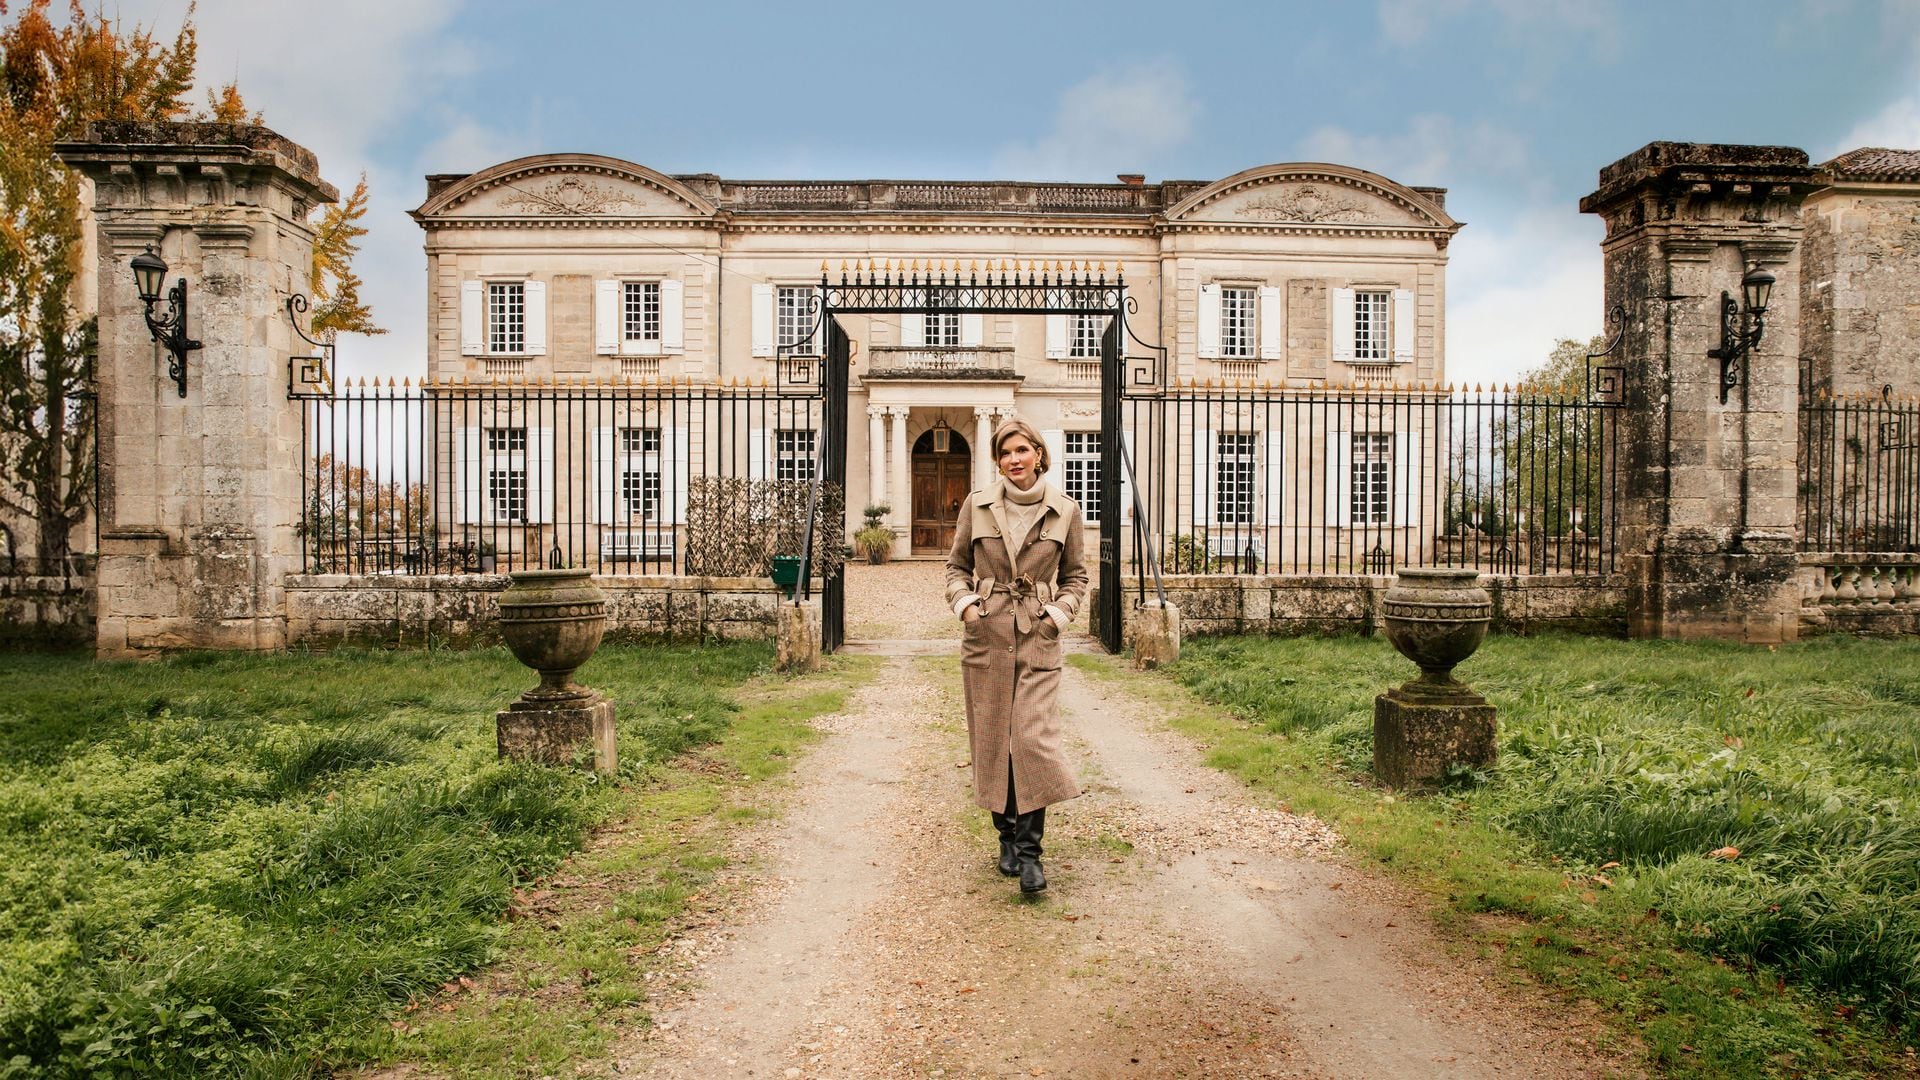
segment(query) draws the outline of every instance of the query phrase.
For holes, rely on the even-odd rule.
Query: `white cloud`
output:
[[[1448,378],[1455,383],[1510,382],[1545,361],[1555,342],[1563,338],[1587,339],[1600,332],[1603,324],[1603,263],[1599,243],[1603,226],[1597,219],[1545,206],[1522,213],[1505,232],[1470,224],[1451,244],[1448,277],[1446,365]]]
[[[1920,85],[1916,85],[1911,92],[1888,103],[1875,114],[1859,122],[1819,157],[1824,160],[1849,150],[1864,147],[1885,147],[1903,149],[1920,149]]]
[[[1150,160],[1188,140],[1199,108],[1181,71],[1165,62],[1129,69],[1125,74],[1102,71],[1066,89],[1060,97],[1052,131],[1035,139],[1007,144],[995,154],[995,166],[1004,177],[1024,179],[1094,180],[1125,171],[1147,171]]]
[[[1528,144],[1520,135],[1483,120],[1464,127],[1445,115],[1423,114],[1411,118],[1405,130],[1390,134],[1365,134],[1334,126],[1324,126],[1310,133],[1300,145],[1303,156],[1310,159],[1351,165],[1369,170],[1407,184],[1451,186],[1468,177],[1498,178],[1507,182],[1527,182],[1533,172]]]

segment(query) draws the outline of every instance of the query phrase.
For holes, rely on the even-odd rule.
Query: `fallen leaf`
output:
[[[1736,736],[1728,735],[1723,740],[1726,746],[1736,749],[1743,748],[1743,740]]]
[[[1616,868],[1622,865],[1619,861],[1609,861],[1598,868],[1599,870],[1604,871],[1609,869]]]
[[[1330,883],[1328,887],[1331,890],[1337,890],[1343,888],[1343,882],[1337,882]]]
[[[1597,894],[1590,890],[1581,891],[1580,898],[1584,903],[1592,904],[1596,903],[1598,899]]]
[[[963,994],[972,993],[977,992],[977,988],[969,985],[961,987],[957,992]]]
[[[1709,858],[1731,861],[1738,858],[1741,853],[1737,847],[1731,846],[1724,846],[1708,853]]]
[[[1609,878],[1600,874],[1594,874],[1591,880],[1605,888],[1613,887],[1613,881]]]

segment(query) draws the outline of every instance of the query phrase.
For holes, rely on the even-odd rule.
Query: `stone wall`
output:
[[[1381,609],[1391,576],[1333,575],[1176,575],[1163,578],[1167,598],[1179,611],[1183,635],[1271,634],[1292,635],[1352,633],[1371,634],[1381,623]],[[1618,577],[1550,575],[1482,576],[1480,581],[1494,600],[1494,630],[1517,633],[1557,630],[1625,636],[1627,615],[1625,582]],[[1134,587],[1130,581],[1122,610],[1133,611]]]
[[[0,577],[0,648],[29,647],[39,649],[92,648],[95,634],[95,595],[92,577],[9,575]]]
[[[1870,636],[1920,635],[1920,553],[1801,553],[1798,582],[1802,589],[1801,626],[1803,634],[1842,633]]]
[[[498,642],[496,595],[509,584],[507,576],[467,574],[424,577],[353,575],[293,575],[287,579],[289,641],[296,644],[366,644],[389,645],[456,644]],[[614,576],[594,579],[610,598],[609,640],[657,635],[680,640],[729,639],[773,639],[776,627],[775,608],[780,595],[764,577]]]
[[[1805,239],[1802,252],[1803,353],[1811,369],[1812,387],[1839,394],[1878,393],[1889,384],[1898,395],[1920,391],[1920,370],[1912,360],[1920,346],[1920,310],[1912,303],[1920,284],[1920,173],[1920,152],[1864,149],[1844,154],[1821,167],[1831,186],[1809,197],[1804,205]]]

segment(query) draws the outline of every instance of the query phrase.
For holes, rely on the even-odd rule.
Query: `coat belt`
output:
[[[975,588],[976,593],[984,598],[998,592],[1011,598],[1016,628],[1020,634],[1031,633],[1035,620],[1044,615],[1044,609],[1056,596],[1055,583],[1043,581],[1038,582],[1023,574],[1011,582],[1002,582],[990,577],[978,578]]]

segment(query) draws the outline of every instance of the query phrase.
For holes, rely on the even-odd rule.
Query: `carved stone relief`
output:
[[[1378,221],[1379,216],[1369,202],[1332,186],[1320,184],[1298,184],[1264,192],[1240,204],[1234,211],[1237,215],[1263,221],[1315,224],[1332,223],[1362,223]]]
[[[630,194],[619,189],[607,188],[579,176],[566,176],[535,186],[526,184],[517,185],[514,193],[502,202],[505,207],[532,213],[563,215],[582,215],[605,214],[636,207],[636,202]]]

